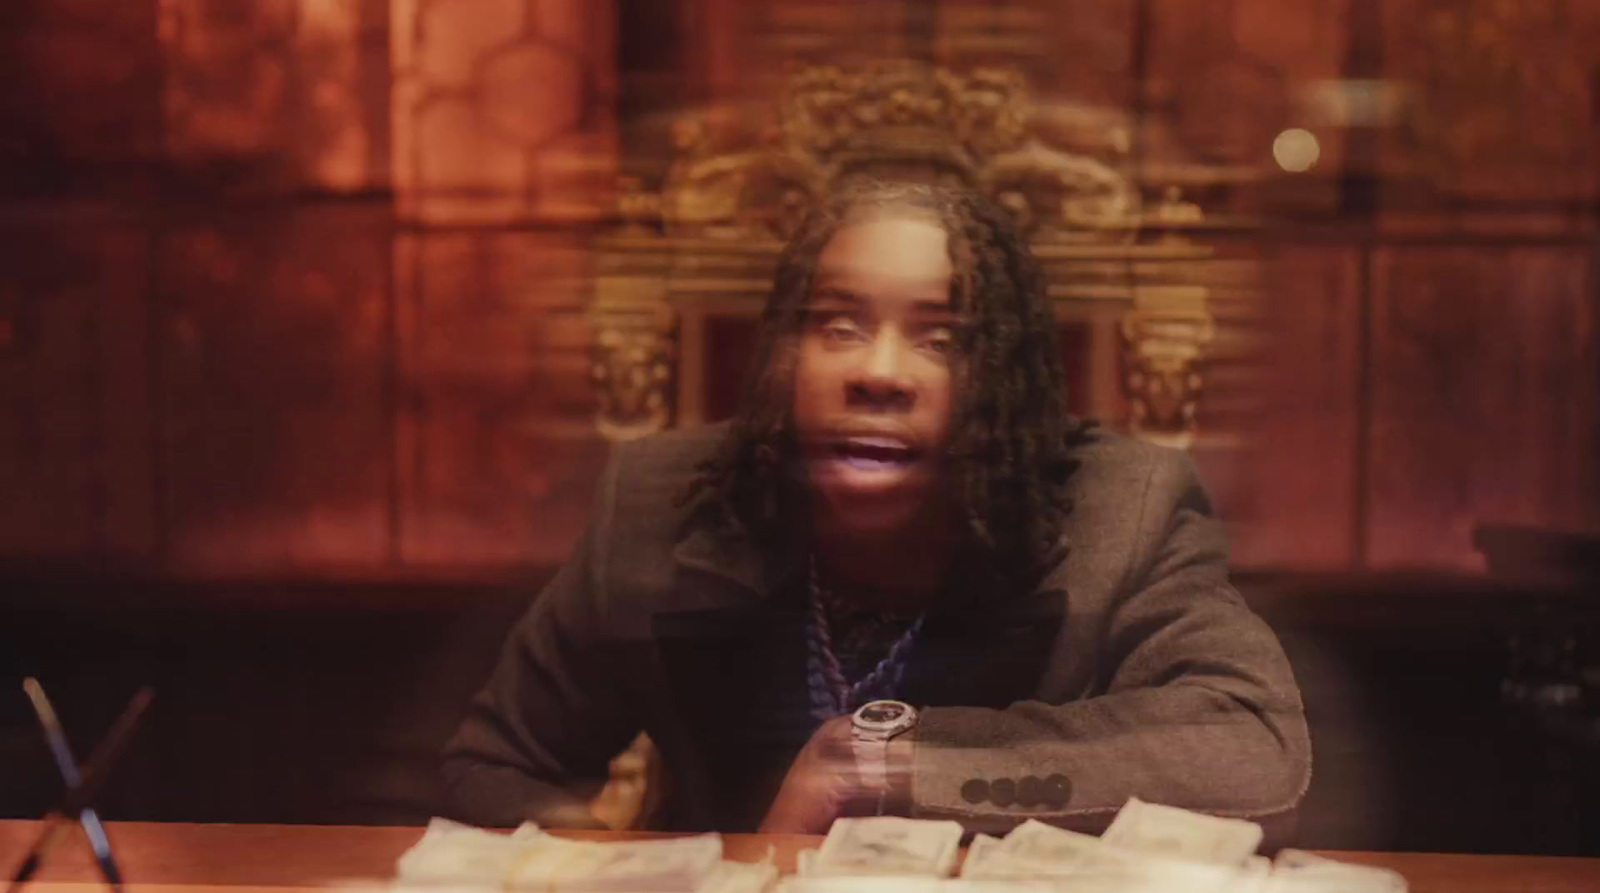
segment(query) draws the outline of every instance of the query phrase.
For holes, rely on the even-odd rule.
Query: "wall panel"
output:
[[[1580,243],[1570,246],[1389,247],[1375,251],[1371,367],[1370,514],[1366,531],[1369,562],[1376,567],[1428,565],[1467,569],[1480,566],[1470,544],[1471,528],[1481,522],[1512,522],[1569,527],[1593,522],[1597,369],[1592,246]]]
[[[396,243],[397,339],[401,395],[398,424],[400,560],[413,565],[469,566],[560,560],[579,534],[607,451],[594,426],[583,320],[577,311],[585,259],[580,238],[569,234],[470,232],[403,234]]]
[[[177,222],[164,233],[157,298],[161,359],[159,442],[165,516],[169,525],[170,562],[187,570],[242,573],[305,567],[369,567],[382,562],[388,554],[386,514],[390,481],[390,397],[387,389],[387,210],[326,206]]]
[[[1235,562],[1245,566],[1322,569],[1347,566],[1356,560],[1358,418],[1360,411],[1360,248],[1349,246],[1282,245],[1272,254],[1263,305],[1268,331],[1266,358],[1254,383],[1261,400],[1258,416],[1242,428],[1253,460],[1247,470],[1249,499],[1245,516],[1236,520]]]

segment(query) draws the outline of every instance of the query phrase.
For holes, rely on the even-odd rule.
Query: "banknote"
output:
[[[523,844],[510,837],[435,818],[427,827],[422,838],[401,856],[396,866],[396,880],[404,884],[422,886],[491,883],[497,886],[523,858]]]
[[[1004,843],[1002,839],[984,834],[977,834],[969,844],[959,874],[962,879],[978,879],[1004,877],[1002,873],[1008,864],[1000,850]]]
[[[714,834],[656,840],[603,842],[569,840],[525,826],[510,836],[437,820],[397,863],[397,882],[409,886],[469,886],[514,890],[558,891],[565,893],[618,893],[645,890],[664,892],[697,890],[722,863],[722,838]],[[749,882],[744,874],[725,869],[719,879],[733,885]]]
[[[1101,838],[1105,843],[1126,849],[1195,862],[1232,866],[1242,865],[1254,853],[1264,837],[1261,826],[1249,821],[1207,815],[1130,798],[1118,813]]]
[[[757,863],[750,863],[727,861],[720,862],[702,879],[696,889],[696,893],[764,893],[772,888],[779,880],[779,872],[771,860]]]
[[[995,861],[1025,867],[1036,873],[1061,874],[1076,872],[1091,866],[1126,861],[1131,855],[1110,846],[1101,838],[1053,826],[1031,818],[1017,827],[985,856]]]
[[[879,875],[875,876],[796,876],[784,879],[776,889],[776,893],[1068,893],[1064,888],[1042,881],[977,880],[900,875]]]
[[[851,875],[914,875],[944,877],[950,874],[958,857],[963,828],[955,821],[927,821],[896,817],[838,818],[833,824],[822,846],[808,864],[808,877]]]
[[[813,876],[812,871],[812,862],[815,858],[817,854],[818,850],[801,850],[796,853],[796,875],[802,877]]]
[[[1155,893],[1254,893],[1258,879],[1266,875],[1265,867],[1256,862],[1248,868],[1203,864],[1118,847],[1091,836],[1039,823],[1018,828],[996,845],[987,845],[979,855],[984,867],[975,870],[978,876],[1016,880],[1041,879],[1054,883],[1058,889],[1075,893]]]
[[[694,890],[721,861],[722,849],[720,837],[712,835],[644,841],[610,842],[575,841],[547,835],[522,841],[525,848],[523,860],[506,876],[504,885],[509,889],[580,891]]]
[[[1309,893],[1406,893],[1408,885],[1403,876],[1392,870],[1337,861],[1301,850],[1283,849],[1277,855],[1271,868],[1275,877],[1291,880],[1294,890]]]

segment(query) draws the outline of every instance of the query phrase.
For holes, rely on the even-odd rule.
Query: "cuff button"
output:
[[[990,790],[990,784],[983,779],[973,778],[966,781],[960,788],[960,795],[967,803],[976,804],[983,802],[988,797]]]
[[[1026,807],[1034,807],[1046,802],[1048,791],[1046,783],[1036,776],[1029,775],[1022,778],[1017,786],[1016,801],[1019,806]]]
[[[1052,808],[1057,809],[1064,807],[1070,798],[1072,787],[1070,780],[1066,775],[1060,773],[1051,775],[1044,779],[1044,802]]]
[[[1001,807],[1007,807],[1016,801],[1016,784],[1011,778],[998,778],[989,784],[989,798],[992,803]]]

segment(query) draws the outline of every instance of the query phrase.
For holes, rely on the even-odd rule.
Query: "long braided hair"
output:
[[[948,483],[961,525],[957,574],[1007,586],[1024,585],[1058,544],[1061,520],[1071,508],[1063,487],[1076,466],[1069,451],[1090,426],[1068,416],[1056,330],[1042,271],[1005,211],[974,192],[950,187],[865,181],[845,188],[807,216],[781,255],[762,318],[761,335],[741,409],[716,454],[702,465],[682,501],[705,493],[721,522],[736,523],[760,542],[773,546],[794,506],[792,408],[797,347],[820,253],[842,225],[876,213],[902,211],[934,217],[946,232],[953,271],[949,299],[965,323],[958,328],[951,370],[957,398],[945,454],[954,473]]]

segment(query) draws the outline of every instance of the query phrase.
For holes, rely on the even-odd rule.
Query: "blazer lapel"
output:
[[[964,601],[949,610],[929,614],[923,634],[907,666],[902,696],[911,703],[927,706],[967,706],[1003,708],[1016,701],[1039,696],[1040,682],[1045,676],[1066,620],[1068,595],[1057,574],[1049,574],[1027,595],[985,599],[981,595]]]
[[[787,555],[769,559],[746,536],[697,526],[674,549],[673,597],[651,619],[667,703],[664,712],[683,744],[679,769],[691,777],[678,780],[694,790],[713,814],[716,827],[753,826],[772,797],[787,765],[813,732],[816,723],[809,717],[803,604],[793,597],[793,561]]]

